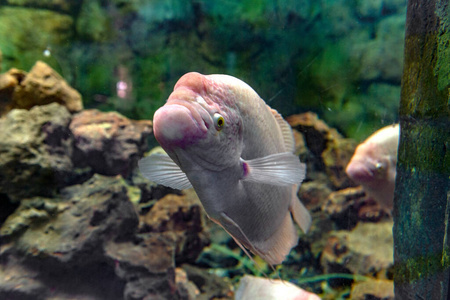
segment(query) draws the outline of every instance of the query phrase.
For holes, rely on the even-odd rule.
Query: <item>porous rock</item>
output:
[[[5,275],[0,282],[0,296],[16,295],[19,299],[72,299],[78,297],[85,299],[153,299],[178,299],[174,276],[174,240],[159,233],[136,234],[138,227],[138,218],[135,208],[129,199],[128,192],[129,187],[121,177],[107,177],[96,175],[83,184],[64,188],[57,199],[37,197],[23,200],[18,210],[6,220],[1,229],[0,272]]]
[[[345,273],[365,275],[382,278],[389,278],[393,262],[393,237],[392,233],[393,221],[387,221],[379,223],[359,223],[352,231],[342,230],[331,233],[321,256],[321,264],[324,269],[325,273]]]
[[[368,299],[375,300],[395,300],[394,289],[394,284],[392,280],[369,280],[367,281],[355,283],[352,287],[351,294],[350,298],[354,300],[364,300]]]
[[[66,184],[73,171],[71,157],[73,140],[68,127],[71,117],[66,108],[56,103],[43,106],[37,106],[28,111],[24,109],[14,109],[0,119],[0,168],[0,189],[9,196],[12,200],[37,195],[51,195],[54,190]]]
[[[326,123],[318,118],[317,114],[311,112],[307,112],[302,114],[293,115],[286,117],[286,121],[289,123],[292,128],[302,133],[305,139],[307,147],[314,155],[319,156],[325,150],[327,141],[330,137],[329,134],[334,135],[341,136],[335,131],[331,132],[331,130]]]
[[[294,115],[286,117],[286,121],[290,124],[294,131],[294,136],[296,143],[296,153],[299,153],[301,160],[307,164],[307,180],[319,180],[325,182],[330,182],[335,189],[346,187],[350,185],[350,181],[345,172],[345,168],[353,153],[356,146],[355,142],[349,139],[345,139],[335,129],[331,128],[322,120],[318,118],[317,114],[310,112]],[[304,137],[304,142],[307,148],[302,147],[302,140],[298,133]],[[324,179],[323,170],[328,175]]]
[[[176,242],[176,259],[177,263],[189,262],[194,263],[200,253],[209,241],[203,229],[203,224],[202,207],[197,197],[193,197],[189,195],[180,195],[168,194],[157,202],[146,215],[142,216],[141,221],[144,227],[144,231],[167,233],[173,234]]]
[[[324,163],[326,172],[333,185],[336,189],[340,189],[345,188],[351,186],[352,183],[345,171],[348,164],[353,155],[354,151],[356,147],[356,143],[353,139],[335,138],[328,141],[326,149],[322,153],[322,159]]]
[[[6,113],[11,110],[13,94],[15,89],[26,76],[26,72],[13,68],[7,72],[0,74],[0,117]],[[0,63],[1,65],[1,60]]]
[[[38,61],[15,89],[13,95],[13,108],[21,108],[28,109],[36,105],[43,105],[55,102],[63,105],[71,112],[76,112],[83,109],[83,105],[81,95],[76,90],[69,86],[67,82],[54,70],[44,62]]]
[[[376,222],[388,217],[379,205],[372,199],[367,198],[362,187],[358,186],[359,187],[353,187],[340,190],[330,193],[327,199],[322,206],[322,211],[332,220],[333,220],[339,229],[352,229],[359,221]]]
[[[75,141],[74,164],[78,166],[90,166],[95,173],[106,175],[115,175],[120,174],[125,177],[128,177],[136,166],[138,161],[143,155],[147,148],[147,138],[152,132],[152,121],[137,121],[131,120],[115,112],[101,112],[94,109],[82,111],[74,116],[70,125],[71,130]]]
[[[193,282],[199,290],[201,294],[196,298],[200,300],[215,299],[229,300],[233,299],[233,290],[230,282],[227,280],[209,272],[207,270],[196,267],[192,265],[185,264],[181,266],[187,274],[189,281]]]

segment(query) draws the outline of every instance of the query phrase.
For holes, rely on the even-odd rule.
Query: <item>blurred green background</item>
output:
[[[75,88],[82,94],[85,107],[117,111],[134,119],[151,119],[155,110],[165,102],[175,83],[185,72],[196,71],[206,74],[225,73],[238,77],[252,86],[268,104],[286,116],[311,110],[346,135],[359,140],[363,139],[376,129],[396,121],[400,94],[400,84],[403,60],[403,44],[406,13],[406,1],[368,0],[187,0],[2,0],[0,4],[0,49],[3,55],[2,72],[14,67],[28,71],[37,60],[45,61],[56,70]]]

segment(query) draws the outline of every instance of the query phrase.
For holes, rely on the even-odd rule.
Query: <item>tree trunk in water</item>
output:
[[[408,5],[405,44],[405,56],[401,98],[399,111],[401,129],[398,156],[394,209],[394,279],[396,299],[440,299],[444,300],[449,299],[450,261],[449,221],[450,209],[450,42],[450,6],[447,0],[409,0]]]

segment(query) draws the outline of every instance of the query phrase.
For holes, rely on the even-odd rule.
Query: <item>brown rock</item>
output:
[[[319,180],[325,182],[331,182],[335,189],[346,187],[350,185],[350,181],[345,172],[345,167],[353,154],[356,143],[349,139],[345,139],[334,129],[329,127],[324,121],[319,119],[316,113],[308,112],[302,114],[294,115],[287,117],[286,121],[290,124],[294,131],[294,136],[296,143],[296,151],[300,156],[301,160],[307,164],[307,180]],[[307,148],[302,147],[302,142],[301,135]],[[322,176],[325,170],[327,177]]]
[[[189,281],[188,278],[186,271],[181,268],[176,268],[175,272],[176,276],[175,281],[176,279],[177,288],[179,292],[180,296],[181,299],[186,300],[194,300],[199,298],[200,292],[193,282]]]
[[[150,233],[137,235],[132,241],[124,241],[124,242],[109,240],[105,247],[105,256],[115,264],[115,271],[116,275],[126,282],[123,294],[123,299],[177,299],[177,289],[175,281],[174,252],[175,248],[173,239],[169,236],[164,234],[157,234]]]
[[[8,72],[0,74],[0,116],[6,113],[11,110],[13,94],[16,88],[26,76],[26,72],[13,68],[8,71]]]
[[[359,186],[336,191],[329,194],[328,198],[322,206],[322,210],[333,220],[337,223],[338,228],[345,229],[350,229],[354,227],[358,221],[364,221],[377,222],[386,217],[387,216],[378,204],[374,201],[365,197],[365,193],[362,187]]]
[[[19,209],[5,221],[0,231],[0,273],[5,274],[5,280],[0,280],[0,299],[72,299],[82,297],[86,299],[123,299],[125,284],[119,269],[115,269],[115,259],[119,262],[120,255],[113,256],[105,254],[110,252],[109,243],[117,243],[117,248],[133,239],[138,225],[138,218],[133,205],[129,200],[127,191],[129,187],[123,179],[95,175],[86,183],[69,187],[62,190],[60,197],[56,199],[37,197],[22,200]],[[147,276],[153,275],[154,284],[160,284],[159,293],[166,289],[170,270],[166,266],[173,263],[173,259],[164,264],[162,257],[147,261],[143,272]],[[152,254],[171,253],[159,243],[152,244],[150,239],[145,242],[130,243],[130,252],[123,255],[133,259],[137,257],[130,254],[138,247],[144,247],[141,252]]]
[[[394,290],[394,286],[393,281],[389,280],[370,280],[356,283],[352,286],[351,294],[350,298],[354,300],[364,300],[368,299],[375,300],[395,300]]]
[[[66,108],[56,103],[46,105],[35,107],[29,110],[19,109],[14,109],[0,119],[0,190],[12,199],[17,199],[39,195],[48,197],[56,189],[66,185],[72,179],[73,167],[71,159],[73,140],[68,127],[71,119],[71,115]]]
[[[195,284],[200,291],[201,294],[196,299],[203,300],[211,299],[220,300],[229,300],[234,299],[233,294],[233,289],[231,283],[225,278],[220,277],[207,271],[209,270],[199,268],[185,263],[182,267],[187,274],[189,280]]]
[[[199,200],[195,197],[187,197],[184,195],[178,195],[168,194],[157,202],[149,212],[140,219],[147,231],[154,232],[170,232],[175,234],[176,246],[176,259],[177,263],[188,262],[194,262],[208,241],[203,231],[202,210]]]
[[[74,136],[75,142],[74,165],[79,166],[88,166],[92,168],[94,172],[105,175],[115,175],[120,174],[127,178],[147,148],[147,138],[152,132],[152,121],[133,121],[115,112],[104,113],[94,109],[91,110],[85,110],[73,116],[70,128]]]
[[[333,138],[335,139],[330,139],[327,143],[326,149],[322,153],[322,159],[324,163],[326,172],[333,185],[336,189],[340,189],[345,188],[351,186],[352,182],[348,177],[345,170],[349,162],[353,155],[354,151],[356,147],[356,143],[354,140],[341,138]]]
[[[325,273],[345,272],[353,274],[368,275],[375,277],[389,278],[390,269],[393,265],[393,238],[392,233],[393,221],[378,223],[360,223],[351,231],[343,230],[332,233],[329,238],[321,256],[321,264],[324,269]]]
[[[301,184],[298,194],[303,204],[310,210],[315,210],[320,209],[325,202],[332,191],[326,184],[318,181],[309,181]]]
[[[290,126],[298,131],[304,135],[307,146],[310,151],[315,155],[319,156],[326,147],[326,143],[329,138],[330,129],[326,123],[318,118],[317,114],[311,112],[307,112],[302,114],[294,115],[287,117],[286,120],[290,125]],[[337,132],[333,132],[333,134],[337,134]]]
[[[20,108],[29,109],[36,105],[43,105],[55,102],[62,104],[71,112],[76,112],[83,109],[82,99],[79,93],[68,85],[66,81],[54,70],[44,62],[38,61],[26,76],[15,89],[13,96],[13,108]]]

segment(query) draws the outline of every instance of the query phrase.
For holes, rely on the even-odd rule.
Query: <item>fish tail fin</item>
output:
[[[310,214],[306,208],[302,203],[295,193],[294,192],[291,203],[290,210],[296,223],[297,223],[304,233],[307,233],[311,225],[312,221],[311,215]]]
[[[296,229],[292,221],[291,213],[287,213],[286,216],[280,226],[272,235],[269,239],[265,240],[263,244],[258,244],[254,246],[258,251],[258,255],[262,258],[268,263],[273,266],[281,263],[289,253],[292,248],[297,245],[298,237]]]

